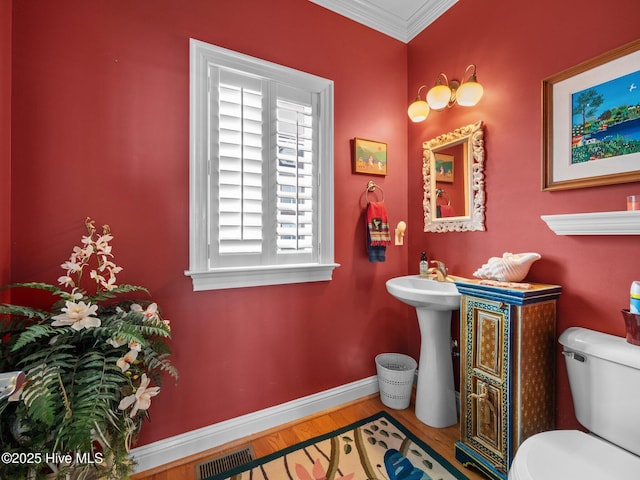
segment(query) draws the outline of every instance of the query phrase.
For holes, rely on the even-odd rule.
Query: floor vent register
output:
[[[255,454],[251,446],[247,446],[240,449],[233,451],[227,453],[202,462],[195,466],[195,480],[202,480],[214,475],[216,475],[228,470],[244,464],[254,460]]]

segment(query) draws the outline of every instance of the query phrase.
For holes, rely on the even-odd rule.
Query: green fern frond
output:
[[[16,288],[26,288],[42,290],[50,292],[57,295],[63,293],[59,287],[49,284],[41,282],[23,282],[21,283],[16,283],[4,286],[0,290]]]
[[[159,372],[165,372],[172,376],[177,382],[178,378],[178,372],[169,359],[169,354],[159,354],[151,348],[144,350],[144,358],[149,374],[154,380],[156,383],[160,383],[160,377]]]
[[[69,360],[73,363],[75,358],[73,354],[74,346],[69,344],[58,344],[55,349],[45,349],[47,348],[38,349],[34,351],[20,360],[19,365],[24,366],[24,370],[28,371],[37,368],[41,368],[45,366],[68,366]]]
[[[95,439],[95,425],[114,425],[111,413],[117,406],[121,397],[120,390],[124,377],[116,363],[117,355],[106,355],[101,352],[94,351],[86,353],[78,358],[73,370],[73,378],[67,378],[67,385],[73,385],[68,393],[72,412],[71,416],[63,421],[57,433],[57,446],[66,450],[74,450],[86,452],[91,451],[92,444]]]
[[[150,295],[150,292],[144,287],[126,284],[122,284],[117,286],[113,289],[109,291],[100,291],[93,295],[88,298],[94,303],[110,299],[116,298],[119,294],[128,293],[136,291],[141,291],[145,292]]]
[[[64,404],[60,387],[60,373],[59,368],[45,365],[40,365],[35,368],[27,372],[22,397],[28,413],[31,418],[36,421],[48,426],[54,425],[55,420]]]
[[[164,324],[159,325],[156,323],[143,323],[144,315],[140,314],[131,313],[121,317],[108,319],[103,322],[103,326],[107,327],[110,334],[104,338],[118,338],[125,342],[136,342],[145,345],[149,343],[149,339],[157,337],[166,338],[170,338],[170,332]],[[101,333],[96,329],[92,329],[97,336]]]
[[[12,349],[13,353],[21,349],[26,345],[37,341],[45,337],[52,336],[59,332],[59,329],[46,324],[38,325],[32,325],[25,329],[23,333],[19,337]]]
[[[146,337],[155,337],[170,338],[170,331],[166,327],[155,324],[140,324],[136,326],[138,332]]]
[[[36,309],[31,309],[27,307],[19,307],[0,305],[0,338],[3,338],[0,342],[0,371],[8,371],[17,369],[17,364],[21,357],[13,353],[13,348],[22,333],[30,326],[43,321],[49,314]],[[8,314],[9,311],[11,315],[4,319],[2,313]]]
[[[68,329],[70,333],[69,337],[65,337],[65,340],[69,342],[73,342],[78,345],[82,345],[86,347],[90,345],[95,349],[99,349],[114,348],[106,343],[107,340],[113,337],[113,332],[114,330],[112,325],[106,325],[104,323],[98,327],[87,328],[79,331]]]
[[[17,316],[33,319],[44,320],[48,318],[50,314],[46,311],[30,307],[17,305],[4,304],[0,304],[0,314],[12,315]]]

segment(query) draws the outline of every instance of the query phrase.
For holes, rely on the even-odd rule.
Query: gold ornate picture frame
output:
[[[640,181],[640,39],[568,69],[543,81],[543,145],[542,190],[570,189]]]

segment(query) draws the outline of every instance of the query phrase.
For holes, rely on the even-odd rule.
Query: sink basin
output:
[[[441,282],[428,278],[422,278],[417,275],[392,278],[387,281],[386,285],[388,292],[399,300],[412,306],[418,308],[428,308],[432,310],[442,310],[449,311],[458,309],[460,302],[460,295],[454,283],[448,282]]]
[[[421,343],[415,406],[416,417],[424,423],[432,427],[441,428],[457,424],[457,416],[451,347],[451,311],[459,309],[461,296],[453,282],[442,282],[413,275],[393,278],[386,282],[386,287],[389,293],[399,300],[416,308],[421,336]]]

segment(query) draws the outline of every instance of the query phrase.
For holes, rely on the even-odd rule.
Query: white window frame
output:
[[[234,288],[331,280],[333,271],[339,264],[334,263],[333,141],[333,82],[329,80],[199,41],[190,38],[190,190],[189,269],[184,274],[192,278],[194,291]],[[220,267],[212,264],[209,257],[211,230],[217,214],[213,212],[210,191],[210,170],[217,158],[208,158],[211,138],[208,125],[209,69],[218,66],[298,88],[302,87],[311,92],[317,94],[319,115],[317,167],[317,182],[314,188],[318,188],[317,221],[318,250],[314,260],[309,263]]]

